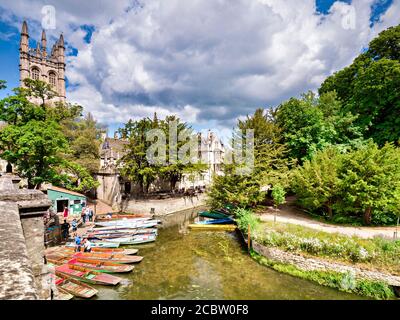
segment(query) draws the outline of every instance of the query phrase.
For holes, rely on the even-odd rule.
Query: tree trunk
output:
[[[366,225],[370,225],[371,223],[372,213],[372,209],[373,208],[370,207],[366,208],[366,209],[364,213],[364,222]]]
[[[328,212],[329,220],[332,220],[333,218],[333,211],[331,205],[329,205],[327,206]]]

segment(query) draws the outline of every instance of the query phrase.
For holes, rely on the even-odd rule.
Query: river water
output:
[[[144,257],[143,261],[135,266],[133,272],[122,276],[125,280],[116,287],[109,287],[97,286],[99,299],[264,299],[362,299],[359,296],[345,293],[285,274],[277,272],[254,261],[242,246],[235,232],[191,231],[187,229],[187,222],[179,225],[161,229],[155,243],[138,246],[140,255]]]

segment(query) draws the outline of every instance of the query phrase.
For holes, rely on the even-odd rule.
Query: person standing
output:
[[[90,207],[89,209],[89,221],[92,222],[93,220],[93,216],[94,214],[92,209]]]
[[[86,207],[85,212],[86,217],[85,218],[86,221],[91,221],[89,220],[90,218],[90,211],[89,207]]]
[[[74,218],[71,224],[72,226],[72,231],[75,232],[77,231],[77,220]]]
[[[86,222],[86,215],[85,208],[83,208],[82,211],[81,216],[83,224],[87,223]]]
[[[89,240],[87,239],[85,239],[84,242],[84,252],[89,252],[90,254],[91,250],[91,244]]]
[[[64,205],[63,214],[64,219],[66,219],[67,218],[69,213],[68,208],[69,207],[65,206]]]
[[[70,224],[66,221],[68,220],[64,219],[64,223],[61,226],[62,235],[64,240],[67,240],[69,237],[69,232]]]
[[[75,250],[76,252],[80,252],[81,251],[81,247],[82,241],[80,236],[76,234],[75,235]]]

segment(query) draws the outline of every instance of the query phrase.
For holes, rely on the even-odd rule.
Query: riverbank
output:
[[[378,299],[388,299],[395,298],[395,293],[400,287],[400,268],[399,259],[400,243],[394,241],[382,239],[365,239],[320,231],[297,225],[279,222],[263,222],[251,231],[252,245],[252,256],[259,262],[281,272],[305,279],[314,281],[322,285],[332,287],[345,292],[351,292]]]

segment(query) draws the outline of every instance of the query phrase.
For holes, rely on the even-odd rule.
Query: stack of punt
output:
[[[99,272],[110,273],[126,273],[131,272],[134,268],[134,266],[106,261],[101,261],[89,259],[81,258],[74,258],[66,262],[70,265],[73,265],[82,267]]]
[[[65,264],[60,266],[56,267],[56,275],[61,277],[65,276],[69,277],[85,282],[93,284],[110,285],[117,285],[122,279],[118,277],[112,275],[94,271],[78,266]]]
[[[75,279],[66,275],[62,275],[60,276],[56,276],[56,284],[59,291],[63,290],[63,291],[73,295],[74,296],[82,298],[90,298],[94,296],[98,293],[98,291],[90,286]]]
[[[106,261],[125,264],[136,263],[140,262],[143,258],[144,257],[138,256],[130,256],[122,254],[116,253],[117,254],[101,253],[92,253],[82,252],[78,252],[73,255],[74,258],[85,258],[100,261]]]

